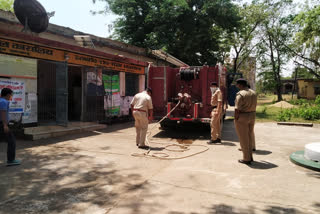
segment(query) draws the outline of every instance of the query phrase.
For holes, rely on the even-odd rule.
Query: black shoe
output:
[[[149,146],[138,146],[139,149],[144,149],[148,150],[149,148]]]
[[[221,139],[217,138],[216,140],[211,140],[208,142],[206,143],[208,144],[212,144],[221,143]]]
[[[238,161],[238,162],[243,164],[250,165],[251,163],[251,161],[246,161],[241,159],[239,160]]]
[[[214,141],[213,140],[209,140],[211,141],[207,142],[207,144],[214,144]]]

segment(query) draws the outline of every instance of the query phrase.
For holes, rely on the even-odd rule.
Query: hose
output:
[[[157,159],[166,160],[175,160],[182,159],[194,156],[205,152],[209,150],[209,147],[202,145],[186,145],[174,144],[170,144],[164,147],[164,151],[165,150],[172,152],[185,152],[190,150],[190,147],[203,147],[204,149],[205,150],[188,155],[180,157],[170,157],[170,155],[166,153],[162,152],[155,152],[152,154],[150,154],[151,150],[150,146],[151,142],[149,139],[152,133],[152,130],[159,124],[164,120],[179,106],[181,101],[179,101],[175,107],[165,116],[159,121],[156,123],[147,131],[146,142],[149,148],[147,152],[143,153],[133,153],[132,156],[137,157],[145,157]],[[173,148],[171,147],[178,147],[181,149],[170,149],[168,148]],[[155,143],[158,144],[163,144],[161,143]]]

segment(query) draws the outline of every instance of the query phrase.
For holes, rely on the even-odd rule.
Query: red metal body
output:
[[[168,125],[186,122],[210,123],[210,116],[212,109],[212,107],[210,103],[212,94],[210,88],[211,82],[217,82],[222,93],[223,97],[223,113],[224,115],[227,107],[227,95],[226,72],[225,68],[218,65],[214,67],[202,66],[204,67],[190,67],[198,71],[196,77],[186,80],[181,79],[181,68],[159,67],[151,67],[148,74],[148,86],[152,88],[153,90],[152,98],[154,107],[154,116],[157,118],[162,118],[176,106],[180,99],[180,104],[161,125],[164,127]]]

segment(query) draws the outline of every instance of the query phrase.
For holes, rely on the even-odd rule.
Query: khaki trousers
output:
[[[146,112],[134,111],[133,112],[133,116],[135,120],[136,136],[136,144],[139,146],[145,146],[145,141],[148,128],[148,119],[147,114]]]
[[[246,161],[251,161],[252,157],[252,150],[255,149],[255,141],[254,128],[256,112],[251,112],[253,113],[241,113],[239,114],[239,118],[238,120],[234,120],[235,124],[236,131],[240,141],[240,145],[243,153],[243,160]]]
[[[211,129],[211,140],[216,140],[217,138],[221,139],[221,112],[218,112],[218,114],[216,114],[217,110],[215,109],[214,109],[211,114],[211,121],[210,125]]]

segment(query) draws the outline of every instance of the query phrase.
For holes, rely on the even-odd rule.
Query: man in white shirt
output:
[[[136,144],[139,148],[143,149],[147,149],[149,148],[145,145],[145,141],[148,128],[148,123],[152,121],[153,119],[153,108],[151,94],[152,96],[152,90],[148,87],[146,90],[140,93],[136,94],[131,102],[131,107],[133,116],[135,120],[136,134]]]

